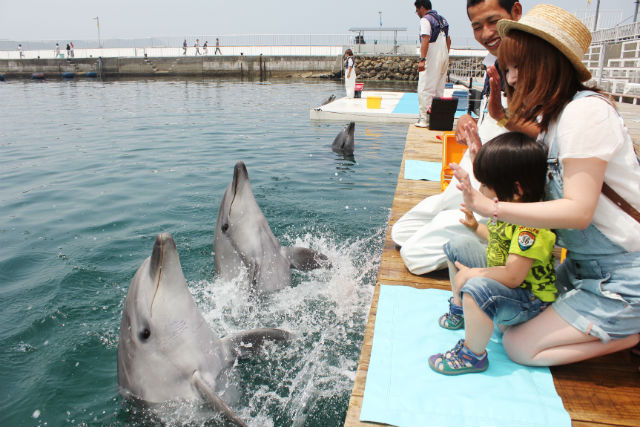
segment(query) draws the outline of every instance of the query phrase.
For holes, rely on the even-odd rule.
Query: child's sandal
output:
[[[479,356],[464,347],[464,340],[460,340],[453,349],[443,354],[439,353],[429,357],[429,365],[432,370],[444,375],[459,375],[469,373],[477,373],[486,371],[489,366],[489,362],[486,350],[483,355]]]
[[[464,319],[462,307],[454,303],[453,302],[453,296],[449,300],[449,312],[444,314],[440,317],[438,322],[441,327],[446,329],[453,330],[458,330],[464,328]]]

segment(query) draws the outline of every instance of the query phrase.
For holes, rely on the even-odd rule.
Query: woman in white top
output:
[[[502,40],[498,57],[508,83],[509,120],[539,121],[541,130],[539,140],[548,147],[548,171],[545,201],[537,203],[504,203],[488,199],[472,188],[464,170],[456,167],[456,174],[467,206],[482,215],[522,225],[556,229],[559,245],[568,249],[567,258],[557,271],[558,299],[538,316],[525,323],[505,330],[503,342],[509,356],[517,362],[529,365],[557,365],[575,362],[632,347],[640,341],[640,223],[603,193],[608,186],[636,210],[640,209],[640,166],[627,131],[612,103],[596,91],[589,90],[581,83],[592,77],[581,60],[590,43],[591,33],[577,18],[559,7],[538,4],[518,22],[503,20],[497,24]],[[494,116],[496,120],[504,119],[504,109],[500,111]],[[469,148],[472,152],[478,149],[479,140]],[[494,74],[492,84],[499,84]]]
[[[355,68],[355,61],[353,55],[352,49],[347,49],[345,53],[346,58],[345,65],[345,82],[346,96],[349,98],[354,98],[355,94],[356,73]]]

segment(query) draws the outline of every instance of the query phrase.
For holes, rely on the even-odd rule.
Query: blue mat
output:
[[[418,116],[419,112],[419,106],[417,93],[404,93],[402,97],[392,112],[394,114],[413,114]]]
[[[414,160],[405,160],[404,173],[404,179],[415,180],[420,180],[439,181],[441,177],[442,163],[440,162],[433,162]]]
[[[438,317],[447,310],[450,292],[439,290],[419,290],[411,287],[382,285],[376,314],[375,331],[360,420],[402,426],[481,426],[526,427],[547,426],[558,427],[571,426],[571,419],[555,389],[549,368],[532,368],[519,365],[509,360],[499,338],[495,333],[488,347],[490,366],[485,373],[449,377],[435,373],[429,368],[427,359],[429,355],[451,349],[464,334],[464,330],[450,331],[437,326]]]
[[[419,114],[419,105],[417,93],[404,93],[402,97],[392,112],[392,114],[411,114],[417,117]],[[456,111],[454,118],[458,118],[467,113],[467,111]],[[471,115],[475,117],[475,113]]]

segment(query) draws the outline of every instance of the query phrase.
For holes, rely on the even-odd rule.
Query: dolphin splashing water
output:
[[[327,257],[310,249],[299,247],[282,247],[271,231],[270,227],[254,197],[245,164],[240,161],[235,164],[233,179],[226,189],[220,205],[214,235],[214,258],[216,274],[226,280],[232,279],[246,270],[253,291],[262,292],[272,292],[291,285],[290,268],[306,271],[328,264]]]
[[[221,340],[209,327],[188,289],[181,267],[175,242],[169,234],[164,233],[157,236],[151,257],[146,259],[136,273],[129,288],[122,316],[118,349],[118,382],[121,394],[125,397],[151,404],[180,400],[189,401],[205,401],[226,419],[226,424],[245,425],[220,396],[225,388],[221,380],[238,357],[243,357],[247,350],[254,352],[260,348],[265,340],[283,341],[290,338],[290,333],[279,329],[259,329],[240,333]]]

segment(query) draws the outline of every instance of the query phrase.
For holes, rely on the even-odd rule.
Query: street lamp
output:
[[[97,27],[98,37],[99,48],[102,48],[100,34],[100,32],[99,17],[94,17],[96,18],[91,18],[96,20]]]
[[[382,26],[382,11],[377,12],[379,13],[379,22],[381,28]]]

